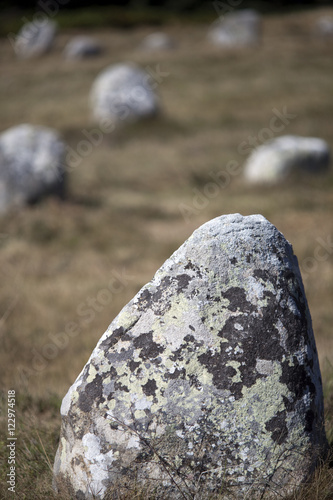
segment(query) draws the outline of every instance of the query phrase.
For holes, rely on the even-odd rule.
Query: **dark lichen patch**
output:
[[[254,277],[261,280],[266,283],[268,282],[266,281],[270,281],[271,277],[271,273],[268,270],[262,269],[254,269],[253,272],[253,277]]]
[[[145,360],[149,359],[151,360],[155,358],[166,349],[164,347],[158,344],[153,341],[153,332],[149,332],[141,335],[133,339],[133,344],[135,348],[141,348],[140,355],[140,359]]]
[[[107,352],[119,342],[119,340],[126,341],[130,340],[131,338],[126,332],[126,331],[123,327],[119,327],[114,330],[111,335],[104,340],[100,345],[101,349]]]
[[[311,433],[313,430],[315,418],[315,415],[313,410],[310,409],[306,412],[305,417],[305,431]]]
[[[176,281],[178,282],[177,291],[178,294],[184,291],[188,286],[192,278],[188,275],[186,274],[182,274],[177,276],[176,277]]]
[[[130,360],[128,364],[129,368],[132,373],[141,365],[141,363],[133,360]]]
[[[189,270],[194,271],[194,273],[197,277],[202,278],[202,273],[200,267],[192,262],[190,259],[187,264],[184,267],[185,270]]]
[[[280,382],[286,384],[290,392],[294,395],[296,400],[302,399],[305,394],[308,393],[313,397],[316,392],[316,388],[314,384],[310,375],[311,371],[310,367],[299,363],[298,359],[294,355],[293,360],[291,365],[286,361],[282,363],[282,374],[280,378]]]
[[[119,381],[115,381],[114,386],[115,391],[119,391],[130,392],[129,388],[125,385],[123,384]]]
[[[237,372],[232,366],[226,366],[225,360],[227,359],[226,355],[223,352],[215,353],[214,354],[209,351],[198,356],[198,361],[206,368],[208,372],[212,374],[213,382],[216,388],[221,390],[228,389],[232,386],[232,379]]]
[[[90,412],[92,408],[93,402],[98,405],[100,403],[102,403],[106,400],[103,397],[103,380],[101,376],[97,373],[93,381],[86,384],[84,390],[81,390],[79,397],[78,405],[81,410],[86,413]]]
[[[191,388],[193,385],[196,389],[201,390],[202,388],[202,383],[199,379],[199,377],[194,374],[190,374],[188,378],[189,378]]]
[[[280,411],[265,424],[265,429],[271,433],[272,440],[276,443],[280,445],[286,441],[288,437],[288,429],[286,421],[286,410]]]
[[[247,300],[244,288],[236,287],[231,287],[222,294],[223,298],[228,300],[229,304],[228,308],[231,312],[235,312],[239,310],[243,313],[249,313],[254,310],[254,306]]]
[[[161,281],[159,286],[155,289],[151,290],[147,288],[143,289],[137,301],[136,305],[139,311],[145,311],[150,308],[156,314],[161,315],[170,310],[171,306],[171,301],[165,299],[171,294],[175,293],[178,286],[178,282],[173,278],[169,276],[165,276]]]
[[[191,358],[190,354],[196,352],[196,350],[202,346],[202,342],[198,342],[192,334],[189,334],[184,337],[183,342],[180,347],[171,354],[170,355],[170,360],[174,362],[178,361],[182,361],[187,358],[189,364]]]
[[[143,391],[146,396],[154,396],[156,395],[157,387],[156,381],[152,379],[149,379],[146,384],[143,385],[142,388]]]

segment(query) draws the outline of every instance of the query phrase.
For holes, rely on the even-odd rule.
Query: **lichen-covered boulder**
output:
[[[240,47],[244,47],[256,45],[260,42],[261,34],[261,15],[253,9],[243,9],[245,10],[236,11],[225,15],[212,24],[208,32],[208,40],[215,45],[227,48]]]
[[[268,141],[254,150],[246,161],[244,168],[244,175],[246,180],[250,183],[269,183],[274,184],[283,181],[293,172],[308,172],[316,174],[327,170],[330,164],[330,150],[328,144],[323,139],[308,137],[303,137],[288,135],[276,138]]]
[[[93,83],[90,96],[93,114],[96,121],[100,123],[102,127],[107,128],[110,123],[116,125],[130,121],[135,121],[155,115],[158,111],[158,100],[151,83],[152,76],[133,64],[124,64],[120,63],[109,67],[102,71]]]
[[[26,23],[15,38],[14,49],[18,57],[23,58],[30,58],[39,56],[49,51],[53,44],[57,28],[56,22],[44,18],[43,20]]]
[[[100,340],[83,370],[64,398],[61,406],[62,424],[60,443],[54,466],[55,486],[68,482],[77,498],[104,498],[109,487],[114,486],[114,499],[121,490],[139,485],[154,491],[157,498],[212,498],[212,494],[229,492],[228,498],[264,498],[275,493],[280,496],[292,490],[309,476],[326,448],[321,378],[311,321],[297,261],[291,246],[277,229],[261,215],[244,217],[236,214],[216,218],[200,227],[160,268],[151,282],[144,286],[114,320]]]
[[[81,59],[93,57],[100,55],[103,51],[101,44],[95,38],[88,36],[76,36],[70,40],[65,47],[63,52],[64,58],[70,60],[77,59]]]
[[[7,130],[0,135],[0,213],[15,207],[35,202],[47,195],[52,194],[63,197],[65,193],[65,154],[66,148],[56,131],[49,128],[27,124],[23,124]]]

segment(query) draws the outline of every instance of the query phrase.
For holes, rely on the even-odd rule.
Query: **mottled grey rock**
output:
[[[255,45],[259,43],[261,35],[261,17],[259,13],[252,9],[245,9],[227,14],[219,19],[213,24],[208,32],[208,38],[213,44],[224,47],[231,48],[233,47]]]
[[[151,82],[151,75],[132,64],[117,64],[107,68],[96,78],[91,91],[91,100],[93,112],[95,119],[102,124],[110,122],[116,124],[129,121],[134,121],[151,116],[156,114],[158,110],[158,100],[152,87]]]
[[[220,491],[229,492],[226,498],[266,498],[270,494],[284,495],[309,477],[327,444],[324,430],[322,384],[311,320],[297,261],[291,246],[279,231],[261,215],[243,216],[237,214],[218,217],[203,225],[166,261],[153,278],[116,317],[98,343],[85,367],[63,400],[61,408],[62,424],[60,443],[54,466],[55,485],[68,480],[78,498],[103,498],[109,485],[116,485],[116,492],[139,483],[153,488],[158,498],[207,498]]]
[[[39,21],[34,21],[24,25],[16,37],[14,45],[14,49],[17,55],[21,58],[29,58],[39,56],[49,51],[53,44],[56,31],[56,23],[46,18]]]
[[[23,124],[7,130],[0,135],[0,212],[5,212],[13,207],[36,201],[48,194],[64,195],[65,183],[65,167],[64,163],[65,151],[65,145],[54,130],[27,124]]]
[[[101,54],[103,49],[99,42],[92,37],[86,36],[77,36],[70,40],[67,44],[64,50],[63,54],[66,59],[82,59],[96,56]]]
[[[247,160],[244,167],[244,175],[246,180],[252,183],[276,183],[282,181],[293,172],[298,171],[305,171],[313,173],[319,173],[326,170],[329,166],[330,162],[330,152],[328,144],[324,140],[317,138],[300,137],[299,136],[282,136],[271,140],[260,146],[253,151]]]
[[[175,44],[171,37],[165,33],[161,32],[156,32],[148,35],[144,38],[139,47],[141,50],[150,51],[169,50],[175,48]]]

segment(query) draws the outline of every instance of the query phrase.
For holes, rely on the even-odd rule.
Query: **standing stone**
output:
[[[282,181],[293,172],[304,172],[319,173],[328,169],[330,162],[330,150],[328,144],[323,140],[318,138],[291,136],[282,136],[275,139],[271,140],[255,149],[251,154],[245,164],[244,169],[244,175],[246,180],[252,183],[269,183],[274,184]]]
[[[238,47],[244,47],[258,44],[261,36],[261,17],[259,13],[252,9],[245,9],[227,14],[213,24],[208,33],[208,39],[214,44],[220,46],[229,48]]]
[[[65,152],[65,146],[55,131],[44,127],[23,124],[9,129],[0,135],[0,212],[4,212],[13,207],[36,201],[48,194],[54,194],[63,197],[65,189],[65,168],[64,164]]]
[[[78,36],[71,39],[67,44],[64,50],[63,54],[65,59],[73,60],[74,59],[82,59],[97,56],[101,54],[103,50],[99,42],[92,37],[86,36]]]
[[[279,231],[261,215],[243,216],[237,214],[218,217],[200,227],[160,268],[151,282],[144,286],[113,321],[98,343],[85,367],[63,400],[61,408],[62,424],[60,443],[54,466],[55,486],[69,482],[77,498],[104,498],[108,488],[114,486],[115,495],[137,485],[152,489],[158,498],[210,498],[220,492],[227,493],[226,498],[267,498],[275,493],[280,498],[309,477],[326,448],[323,414],[322,383],[310,317],[297,260],[290,245]]]
[[[47,19],[43,19],[42,21],[36,21],[25,24],[16,37],[14,45],[14,49],[19,58],[30,58],[42,55],[50,50],[53,44],[56,31],[56,23]]]
[[[122,122],[133,121],[152,116],[156,114],[158,110],[158,101],[152,86],[152,76],[144,71],[140,69],[133,64],[117,64],[107,68],[98,76],[93,85],[91,92],[91,100],[94,117],[101,125],[107,129],[110,124],[118,124]]]

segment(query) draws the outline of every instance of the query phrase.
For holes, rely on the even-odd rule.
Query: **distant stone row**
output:
[[[57,132],[43,127],[24,124],[7,130],[0,135],[0,214],[14,207],[20,206],[37,201],[46,195],[53,194],[63,197],[65,193],[65,179],[67,168],[68,148],[60,138]],[[117,64],[102,71],[93,84],[90,97],[94,117],[99,126],[98,133],[101,137],[121,124],[142,119],[157,114],[159,110],[158,99],[154,90],[156,83],[150,74],[132,64]],[[282,181],[294,172],[307,171],[313,173],[323,172],[329,168],[330,160],[330,152],[328,144],[323,139],[292,136],[280,136],[265,143],[253,150],[244,165],[244,178],[250,183],[266,183],[274,184]],[[91,137],[91,150],[95,146]]]
[[[66,160],[67,147],[59,137],[56,131],[43,127],[24,124],[7,130],[0,135],[0,214],[13,208],[36,202],[47,195],[53,194],[62,198],[65,194]],[[258,147],[250,156],[245,164],[243,176],[250,183],[263,184],[275,184],[287,178],[292,172],[309,171],[314,173],[323,171],[328,168],[330,160],[330,152],[327,143],[321,139],[292,136],[281,136]]]
[[[220,17],[210,27],[207,34],[207,40],[215,45],[228,48],[254,46],[260,43],[262,30],[262,16],[256,11],[251,8],[230,13]],[[25,24],[15,38],[14,49],[19,58],[27,58],[39,56],[49,51],[53,44],[57,28],[56,23],[47,19],[40,22],[32,22]],[[98,55],[104,50],[99,41],[89,36],[77,36],[70,40],[66,46],[63,53],[66,59],[79,59]],[[175,48],[177,44],[170,36],[164,33],[157,32],[149,35],[143,40],[139,48],[143,50],[167,50]],[[317,36],[333,37],[333,18],[321,17],[314,23],[313,31]]]

